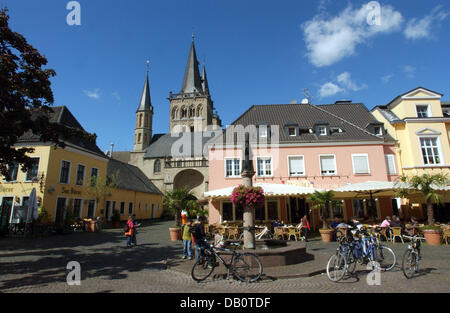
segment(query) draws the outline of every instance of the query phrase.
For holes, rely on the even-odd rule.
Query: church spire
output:
[[[202,92],[203,90],[202,86],[202,82],[199,71],[199,65],[196,54],[194,42],[194,36],[192,36],[192,42],[188,59],[184,76],[182,88],[180,93],[187,93]]]
[[[152,111],[152,107],[150,95],[149,78],[149,61],[147,61],[147,74],[145,84],[142,93],[141,98],[137,112],[138,111]]]
[[[202,82],[202,87],[204,94],[209,95],[209,89],[208,82],[207,78],[205,65],[203,65],[202,74],[202,78],[201,76]]]

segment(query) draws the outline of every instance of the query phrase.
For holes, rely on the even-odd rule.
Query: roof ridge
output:
[[[337,115],[315,105],[309,104],[311,106],[332,116],[354,127],[374,137],[379,138],[379,137],[362,128],[351,122]]]

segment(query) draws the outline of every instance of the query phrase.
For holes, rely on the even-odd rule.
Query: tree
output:
[[[96,139],[96,135],[91,135],[80,129],[66,127],[59,124],[50,122],[49,116],[52,112],[51,106],[54,101],[50,79],[56,75],[54,70],[42,68],[48,63],[46,57],[42,55],[20,34],[11,30],[9,26],[8,9],[0,9],[0,16],[0,140],[0,172],[7,180],[11,178],[8,169],[17,164],[21,164],[23,173],[33,166],[32,159],[26,155],[32,153],[34,148],[21,148],[17,149],[13,146],[19,141],[20,137],[29,132],[40,136],[41,142],[51,142],[60,147],[64,147],[64,139],[72,137],[83,137],[91,141]]]
[[[98,176],[94,176],[91,178],[90,185],[88,186],[86,191],[88,195],[96,200],[97,204],[102,202],[100,201],[104,199],[111,196],[113,189],[117,188],[119,181],[119,176],[120,172],[116,170],[116,172],[109,176],[104,179]]]
[[[313,204],[313,208],[318,208],[320,211],[320,218],[323,223],[323,229],[329,229],[328,221],[327,220],[329,217],[328,210],[331,203],[333,202],[334,194],[332,191],[324,191],[322,192],[316,191],[311,195],[309,199]]]
[[[195,205],[192,203],[197,200],[193,193],[189,191],[185,186],[181,188],[172,190],[173,191],[167,191],[163,196],[163,204],[166,209],[175,216],[175,220],[176,226],[181,226],[181,221],[180,216],[183,209],[189,210],[190,209],[195,209]]]
[[[418,192],[424,195],[426,202],[427,210],[428,224],[433,227],[435,222],[434,217],[433,202],[440,203],[442,200],[442,196],[436,191],[440,187],[446,187],[450,182],[448,175],[440,173],[438,174],[428,174],[409,176],[402,175],[399,179],[400,183],[401,182],[399,190],[397,191],[397,195],[404,198],[408,198],[413,192]]]

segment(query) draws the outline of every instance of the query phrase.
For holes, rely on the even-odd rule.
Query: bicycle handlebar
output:
[[[413,240],[411,239],[418,240],[424,240],[427,238],[415,236],[411,236],[403,235],[404,238],[410,239]]]

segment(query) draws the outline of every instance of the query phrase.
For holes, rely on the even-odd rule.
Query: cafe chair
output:
[[[239,234],[238,229],[237,227],[233,227],[228,229],[228,237],[227,237],[229,241],[232,237],[234,240],[238,240],[239,238]]]
[[[285,237],[285,234],[283,230],[283,228],[279,227],[275,227],[274,230],[274,234],[277,239],[281,238],[283,241]]]
[[[295,240],[296,241],[300,240],[300,232],[295,228],[289,228],[288,231],[288,240],[290,240],[293,235]]]
[[[395,245],[395,238],[398,237],[401,239],[402,243],[404,243],[403,237],[402,234],[402,228],[400,227],[392,227],[391,229],[392,233],[391,238],[392,236],[392,241]]]
[[[450,226],[446,226],[448,227],[443,228],[443,239],[446,243],[447,246],[448,244],[448,240],[450,236]]]
[[[385,241],[389,241],[390,237],[389,239],[387,233],[388,228],[386,227],[381,227],[379,232],[377,232],[377,236],[380,241],[382,236],[383,237],[387,240]]]

